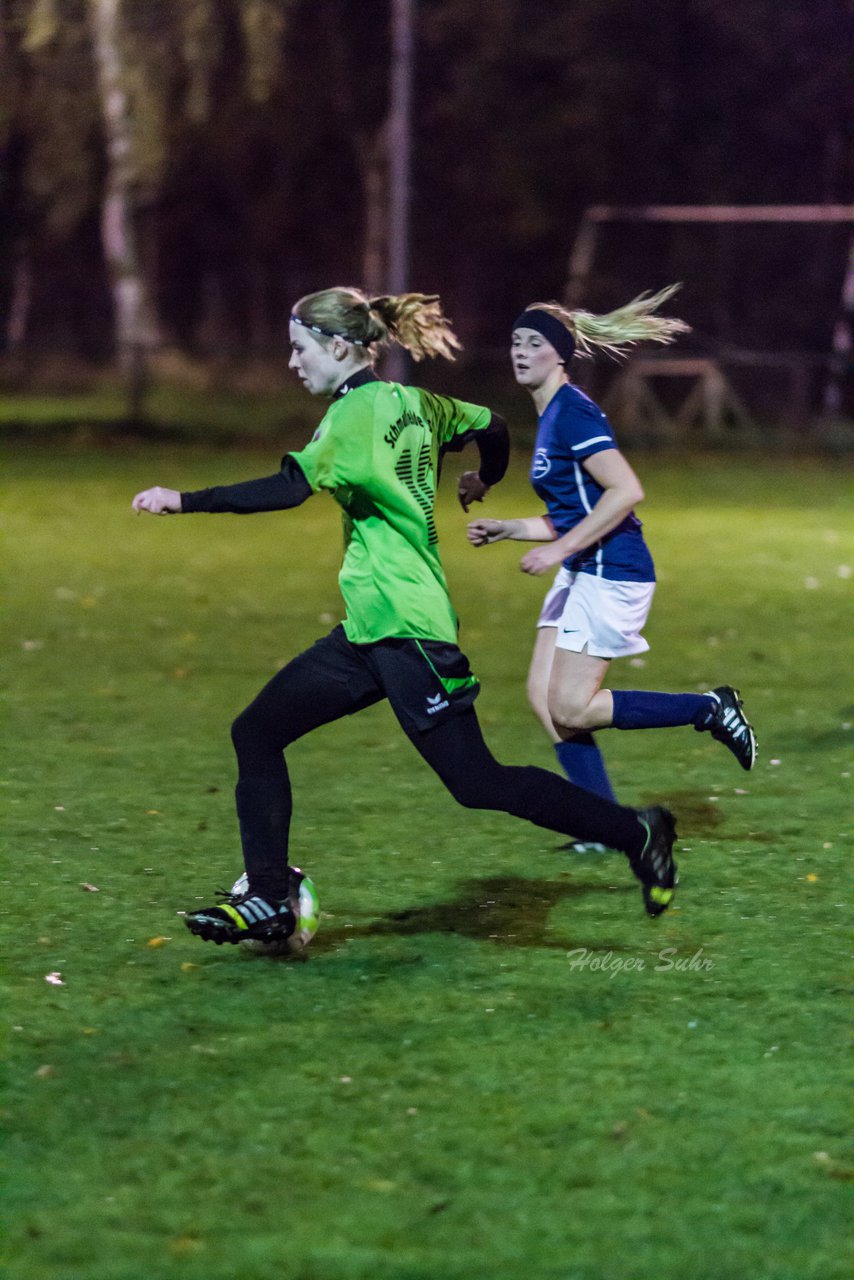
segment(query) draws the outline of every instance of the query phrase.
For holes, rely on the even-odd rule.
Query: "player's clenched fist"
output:
[[[132,506],[137,513],[145,511],[155,515],[163,515],[181,512],[181,499],[179,491],[158,486],[139,492],[133,499]]]
[[[508,521],[489,518],[482,518],[470,523],[467,528],[467,540],[475,546],[481,546],[505,539],[511,535]]]

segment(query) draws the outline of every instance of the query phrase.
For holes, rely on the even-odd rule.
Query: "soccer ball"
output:
[[[296,916],[296,925],[293,933],[285,941],[268,943],[255,939],[248,939],[239,944],[242,948],[255,954],[274,955],[292,955],[301,951],[307,946],[319,927],[320,912],[318,895],[312,880],[297,867],[289,866],[288,902]],[[232,896],[240,896],[248,891],[248,877],[244,871],[232,885],[230,892]]]

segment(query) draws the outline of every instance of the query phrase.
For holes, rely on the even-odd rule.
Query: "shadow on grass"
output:
[[[499,946],[564,950],[582,945],[576,940],[547,936],[550,913],[560,901],[593,893],[637,892],[640,900],[639,888],[631,878],[618,888],[604,883],[583,885],[567,882],[534,880],[512,875],[467,880],[460,883],[456,897],[448,901],[391,912],[370,922],[346,928],[324,928],[311,943],[311,952],[317,954],[334,949],[353,938],[402,937],[432,933],[453,934]],[[599,939],[589,950],[616,951],[626,949]]]
[[[708,836],[718,828],[725,819],[725,813],[721,811],[718,803],[701,797],[695,790],[678,792],[668,792],[665,803],[676,815],[678,839],[700,838]],[[663,803],[659,798],[648,800],[649,804]]]

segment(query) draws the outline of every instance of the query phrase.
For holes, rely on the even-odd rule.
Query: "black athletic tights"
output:
[[[290,782],[283,749],[310,731],[383,699],[383,690],[355,699],[345,683],[330,679],[319,680],[315,672],[299,658],[278,673],[233,724],[232,737],[238,760],[236,802],[245,864],[252,891],[271,898],[285,895],[289,827],[292,809]],[[459,803],[467,808],[504,811],[539,826],[581,840],[596,841],[630,854],[640,852],[646,837],[634,810],[610,803],[542,768],[501,765],[492,755],[483,738],[475,710],[471,707],[427,731],[404,729],[411,742]]]

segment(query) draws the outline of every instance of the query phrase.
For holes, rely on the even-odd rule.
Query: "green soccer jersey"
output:
[[[343,510],[345,555],[338,579],[346,607],[345,632],[351,643],[364,644],[391,637],[408,637],[457,643],[457,624],[438,550],[434,511],[439,450],[460,435],[489,426],[490,410],[412,387],[372,379],[354,388],[333,402],[307,447],[292,454],[314,492],[329,491]]]

